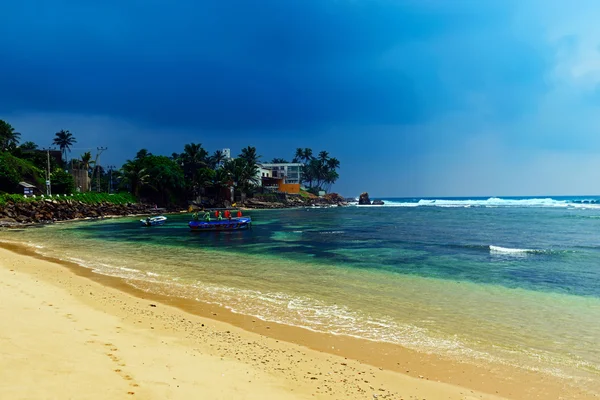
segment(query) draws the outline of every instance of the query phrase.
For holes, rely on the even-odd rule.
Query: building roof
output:
[[[19,182],[19,185],[24,187],[27,188],[36,188],[36,186],[26,182]]]

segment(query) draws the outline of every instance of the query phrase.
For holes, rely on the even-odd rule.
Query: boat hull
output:
[[[166,223],[167,218],[163,216],[159,217],[153,217],[148,220],[146,219],[141,219],[140,222],[142,226],[148,226],[146,227],[153,226],[164,225],[165,221]]]
[[[222,220],[206,221],[190,221],[188,225],[192,231],[197,232],[224,231],[229,231],[244,230],[250,228],[251,224],[251,219],[248,217],[241,217],[239,218],[235,218],[230,220],[226,219]]]

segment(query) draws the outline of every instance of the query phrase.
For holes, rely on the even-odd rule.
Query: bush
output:
[[[16,157],[7,152],[0,153],[0,192],[17,192],[22,191],[18,184],[22,181],[26,181],[42,188],[44,182],[43,177],[43,172],[30,162]]]
[[[75,188],[75,184],[73,176],[61,169],[56,169],[51,175],[51,190],[53,194],[70,194],[74,192]]]
[[[122,204],[137,203],[135,197],[128,193],[111,194],[87,192],[89,193],[78,193],[66,197],[60,196],[52,196],[52,199],[60,202],[72,200],[73,201],[79,201],[88,204],[96,204],[104,202],[114,204]],[[0,194],[0,206],[4,205],[8,202],[17,203],[42,201],[40,197],[32,198],[34,197],[28,197],[18,194]]]

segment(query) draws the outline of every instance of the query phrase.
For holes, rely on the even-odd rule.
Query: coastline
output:
[[[313,332],[305,329],[266,322],[231,312],[215,305],[147,293],[125,284],[121,279],[97,274],[76,264],[41,256],[25,246],[1,243],[2,266],[5,271],[9,262],[16,273],[32,274],[46,284],[67,291],[70,298],[84,304],[88,307],[119,318],[125,323],[159,335],[176,336],[183,340],[192,340],[185,345],[191,348],[203,347],[203,352],[241,363],[241,368],[257,368],[281,380],[278,384],[300,393],[337,398],[373,398],[372,393],[384,398],[408,398],[413,395],[422,398],[507,398],[594,398],[583,391],[568,387],[552,378],[535,373],[498,365],[483,367],[419,353],[394,345]],[[302,354],[303,360],[296,364],[289,364],[291,353]],[[214,330],[202,329],[202,324],[215,326]],[[261,392],[262,385],[252,389]],[[150,301],[158,307],[150,307]],[[317,369],[312,366],[316,360]]]

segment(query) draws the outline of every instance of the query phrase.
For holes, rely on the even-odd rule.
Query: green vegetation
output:
[[[260,170],[261,156],[253,145],[243,148],[236,158],[226,159],[224,153],[218,150],[211,154],[199,143],[190,143],[185,145],[182,153],[173,153],[170,157],[152,154],[145,149],[139,150],[133,159],[127,160],[120,169],[109,165],[106,170],[92,160],[92,152],[86,152],[66,163],[66,158],[76,140],[75,136],[67,130],[56,132],[53,143],[60,148],[61,154],[56,151],[40,150],[34,142],[27,141],[19,145],[21,135],[7,122],[0,120],[0,193],[3,201],[14,198],[1,193],[22,193],[23,188],[19,186],[19,182],[27,182],[37,187],[36,196],[46,192],[45,180],[49,173],[52,194],[71,195],[78,190],[77,185],[84,186],[92,175],[90,186],[95,193],[84,193],[90,188],[82,188],[83,192],[69,198],[92,202],[106,201],[113,202],[132,202],[137,198],[144,202],[160,205],[186,205],[190,200],[220,204],[238,200],[245,201],[246,197],[262,194]],[[316,158],[310,148],[298,148],[293,162],[302,163],[301,180],[308,188],[308,192],[301,192],[301,196],[308,197],[322,190],[328,190],[338,178],[339,161],[323,150]],[[274,158],[271,163],[287,163],[284,158]],[[113,192],[127,192],[126,199],[121,194],[112,196]],[[77,175],[77,184],[73,176]],[[17,197],[24,201],[24,196]]]
[[[8,123],[0,119],[0,151],[7,151],[17,146],[18,145],[21,134],[15,131],[15,129]]]
[[[129,204],[138,202],[130,193],[122,193],[114,194],[89,192],[87,193],[79,193],[66,196],[53,196],[52,200],[61,202],[64,201],[78,201],[87,204],[109,203],[114,204]],[[4,205],[8,202],[17,203],[40,201],[41,197],[27,197],[20,194],[0,194],[0,205]]]
[[[14,192],[19,191],[19,182],[26,181],[36,185],[42,185],[44,181],[43,178],[44,173],[30,161],[25,159],[19,158],[7,152],[0,152],[0,189],[4,191],[10,191]]]
[[[322,190],[329,191],[332,185],[336,182],[339,177],[337,170],[340,166],[340,162],[336,158],[330,157],[328,151],[322,151],[314,158],[312,149],[308,148],[298,148],[295,155],[294,162],[302,162],[304,165],[302,169],[302,182],[306,184],[310,192],[315,194]]]

